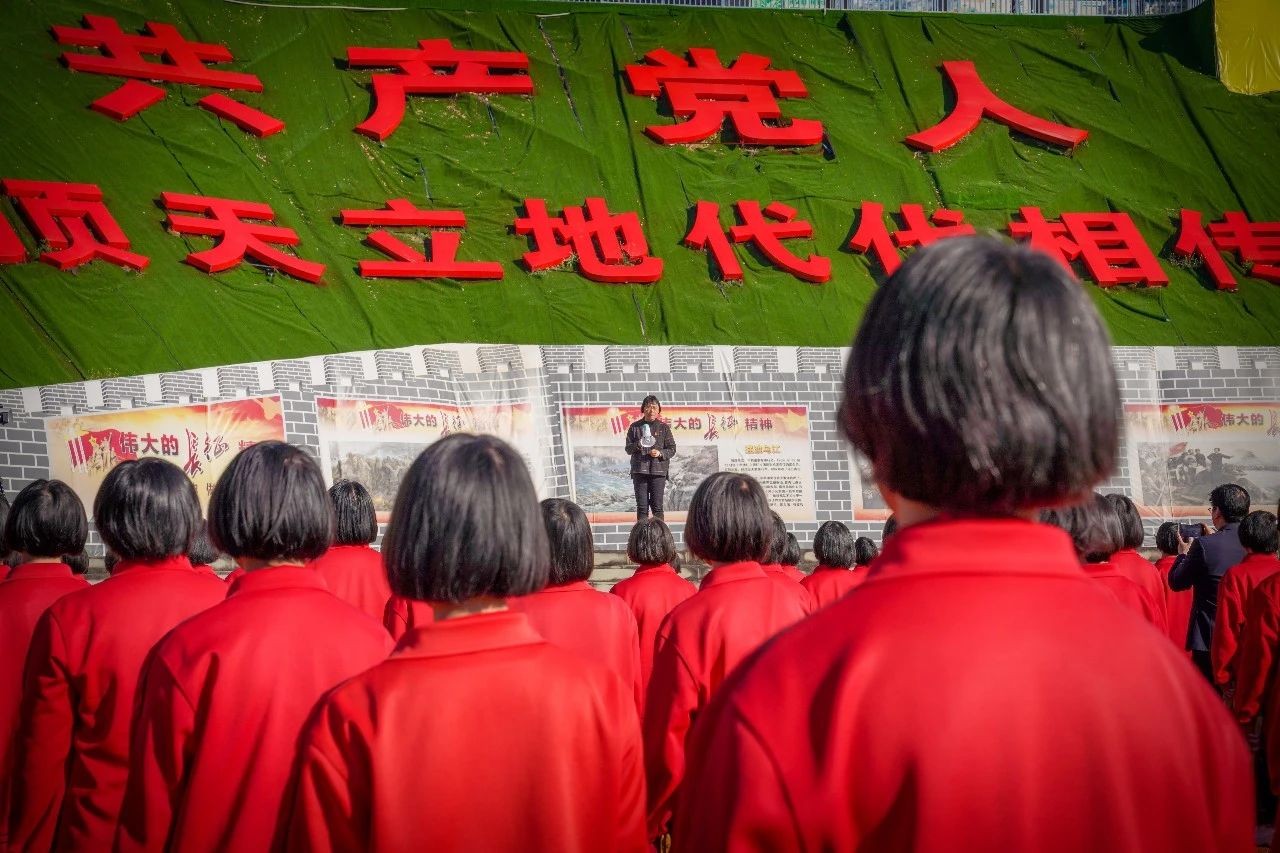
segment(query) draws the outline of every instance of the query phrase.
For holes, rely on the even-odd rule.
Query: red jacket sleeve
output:
[[[370,818],[362,801],[365,797],[352,797],[352,790],[369,791],[367,781],[356,787],[351,784],[349,763],[341,757],[341,748],[334,740],[330,717],[334,706],[327,705],[317,714],[301,742],[296,773],[291,815],[287,823],[286,849],[290,851],[324,852],[368,849],[369,841],[362,829],[370,826]]]
[[[675,799],[684,774],[685,758],[685,740],[695,713],[701,704],[701,686],[673,641],[659,634],[653,669],[646,699],[643,732],[646,776],[648,783],[648,836],[652,839],[664,834],[672,813]]]
[[[65,791],[65,768],[72,744],[74,712],[69,673],[66,664],[65,640],[57,622],[47,610],[37,624],[27,658],[24,674],[23,698],[15,740],[9,820],[9,842],[13,850],[52,850],[57,821]]]
[[[195,708],[161,657],[153,655],[142,676],[132,722],[129,775],[114,847],[115,851],[158,850],[165,847],[177,805],[182,795],[181,788],[189,745],[194,737]]]
[[[1239,647],[1240,632],[1245,618],[1241,584],[1235,581],[1233,573],[1229,572],[1221,583],[1218,604],[1210,647],[1212,667],[1215,683],[1222,685],[1228,683],[1232,677],[1233,663]]]
[[[1247,602],[1245,623],[1236,670],[1237,685],[1233,705],[1237,718],[1242,722],[1248,722],[1259,714],[1269,685],[1277,646],[1280,641],[1280,615],[1270,596],[1265,594],[1266,586],[1257,588]]]

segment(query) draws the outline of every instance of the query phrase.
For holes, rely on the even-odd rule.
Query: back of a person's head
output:
[[[318,465],[304,450],[280,441],[265,441],[251,446],[237,454],[217,481],[209,502],[208,530],[214,546],[231,557],[284,562],[306,562],[325,552],[332,541],[332,512]]]
[[[89,558],[86,552],[83,550],[76,554],[63,555],[61,559],[64,564],[68,566],[74,575],[85,575],[89,567]]]
[[[62,481],[38,479],[30,483],[15,496],[5,523],[2,540],[9,550],[28,557],[49,558],[79,554],[84,548],[88,532],[87,519],[82,501],[69,486]]]
[[[222,556],[212,542],[208,534],[207,524],[202,520],[198,526],[196,534],[187,550],[187,556],[189,561],[193,566],[212,565]]]
[[[402,480],[381,550],[393,593],[416,600],[460,603],[478,597],[522,596],[544,588],[548,583],[550,554],[546,531],[533,484],[522,457],[503,441],[493,436],[455,433],[432,444],[415,459]]]
[[[815,556],[820,565],[841,568],[850,568],[854,563],[856,538],[842,522],[832,520],[823,523],[815,535],[813,546]]]
[[[1113,554],[1123,548],[1123,533],[1119,519],[1110,502],[1101,494],[1094,493],[1077,504],[1044,510],[1041,514],[1041,522],[1061,528],[1070,535],[1079,559],[1085,563],[1099,563],[1108,561]]]
[[[104,551],[103,560],[105,569],[109,574],[113,572],[115,567],[119,563],[120,558],[108,548]]]
[[[769,564],[781,564],[787,545],[787,530],[781,517],[775,512],[771,512],[771,537],[768,554],[764,561]]]
[[[743,561],[760,561],[768,555],[772,531],[772,520],[766,496],[758,482],[747,474],[719,471],[703,480],[692,497],[687,514],[684,535],[686,545],[693,554],[708,562],[723,563]]]
[[[550,566],[549,585],[556,586],[589,579],[592,573],[594,564],[594,548],[590,525],[584,511],[575,503],[566,499],[552,498],[541,501],[541,509],[550,551]]]
[[[1226,523],[1239,523],[1249,514],[1250,506],[1250,494],[1242,487],[1235,484],[1222,484],[1213,489],[1210,495],[1210,506],[1218,510],[1223,517]]]
[[[648,518],[635,523],[630,533],[627,548],[628,559],[637,564],[647,565],[673,564],[677,556],[673,537],[668,527],[662,519]]]
[[[2,485],[0,485],[0,566],[6,566],[11,553],[4,540],[4,531],[10,508],[10,504],[6,495],[4,494]]]
[[[954,513],[992,517],[1079,500],[1112,471],[1117,454],[1120,404],[1107,333],[1085,289],[1054,259],[1036,250],[987,237],[943,240],[916,252],[875,293],[863,317],[846,368],[840,424],[854,445],[870,462],[878,484],[904,498]]]
[[[858,537],[854,543],[855,563],[858,566],[867,566],[878,556],[879,550],[873,540],[867,537]]]
[[[202,526],[198,499],[192,482],[180,468],[165,459],[146,457],[119,463],[107,474],[94,498],[93,511],[97,530],[107,548],[123,560],[154,560],[186,554],[193,539]]]
[[[1238,531],[1241,544],[1248,552],[1258,554],[1276,554],[1280,547],[1280,538],[1277,533],[1277,518],[1275,514],[1262,510],[1249,513],[1240,524]]]
[[[342,479],[335,482],[328,492],[329,498],[333,508],[335,524],[334,545],[366,545],[373,542],[377,538],[378,527],[373,499],[365,486],[353,480]]]
[[[898,522],[895,514],[891,513],[885,521],[882,529],[881,542],[882,544],[887,541],[890,537],[896,533],[898,529]]]
[[[1135,503],[1128,497],[1122,494],[1110,494],[1106,497],[1112,508],[1116,513],[1122,529],[1124,549],[1136,549],[1141,547],[1145,539],[1145,533],[1140,514]]]
[[[1161,553],[1167,556],[1175,556],[1178,552],[1178,523],[1169,521],[1161,524],[1157,530],[1155,538],[1156,547]]]
[[[801,561],[803,554],[802,550],[796,537],[793,533],[788,532],[786,535],[786,545],[779,562],[783,565],[790,566],[797,566]]]

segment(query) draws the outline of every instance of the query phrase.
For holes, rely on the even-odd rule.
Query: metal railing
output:
[[[579,2],[604,2],[634,5],[655,5],[710,8],[912,12],[929,13],[968,13],[975,14],[1133,17],[1177,14],[1199,6],[1205,0],[575,0]]]

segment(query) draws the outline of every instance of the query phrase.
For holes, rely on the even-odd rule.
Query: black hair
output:
[[[103,557],[105,570],[109,573],[113,572],[115,567],[121,559],[109,549],[105,549]]]
[[[1106,497],[1119,519],[1123,535],[1123,548],[1128,549],[1136,549],[1141,547],[1145,539],[1145,533],[1141,517],[1135,503],[1128,497],[1122,494],[1110,494]]]
[[[1164,555],[1176,555],[1178,551],[1178,523],[1167,520],[1158,527],[1155,537],[1155,543],[1158,550]]]
[[[849,568],[854,564],[855,554],[855,537],[844,524],[838,521],[827,521],[822,524],[815,535],[813,543],[813,550],[820,565],[842,568]]]
[[[662,409],[661,404],[657,396],[651,394],[644,397],[640,406],[641,410],[651,402],[657,405],[660,413]]]
[[[85,575],[89,567],[89,559],[86,552],[83,550],[75,554],[67,554],[62,556],[61,561],[70,568],[73,575]]]
[[[210,498],[208,527],[211,540],[215,547],[233,557],[272,561],[308,561],[325,553],[332,540],[332,511],[326,495],[321,471],[315,461],[303,449],[278,441],[264,441],[248,447],[235,456],[218,480]]]
[[[882,544],[898,531],[898,522],[895,514],[891,513],[885,521],[882,529],[881,542]]]
[[[334,545],[366,545],[373,542],[377,538],[378,527],[373,499],[365,486],[355,480],[341,479],[333,484],[328,493],[335,517],[335,534]]]
[[[1240,542],[1248,552],[1261,554],[1275,554],[1280,548],[1280,539],[1277,532],[1277,518],[1275,514],[1260,510],[1248,514],[1240,524],[1238,531]]]
[[[200,507],[194,486],[183,470],[167,460],[154,457],[119,462],[106,476],[94,497],[93,510],[96,527],[105,545],[123,560],[151,560],[185,554],[201,524]]]
[[[77,554],[83,550],[88,534],[87,519],[82,501],[69,486],[62,481],[38,479],[29,484],[16,495],[5,523],[3,541],[8,549],[32,557],[58,557]]]
[[[730,472],[717,472],[704,479],[693,495],[687,512],[684,536],[687,547],[695,555],[708,562],[759,561],[767,556],[772,535],[772,521],[766,496],[758,482],[748,475]]]
[[[437,441],[419,455],[402,479],[383,544],[383,557],[393,593],[418,600],[459,603],[481,596],[505,597],[529,594],[546,586],[549,575],[550,551],[543,521],[530,475],[520,455],[502,440],[492,436],[455,433]]]
[[[663,520],[655,518],[648,518],[635,523],[630,533],[627,548],[627,558],[633,562],[643,565],[672,564],[676,557],[676,550],[673,536]]]
[[[765,562],[771,564],[781,564],[787,543],[787,531],[781,517],[775,512],[771,512],[772,523],[771,532],[771,537],[768,556],[765,558]]]
[[[214,546],[208,534],[207,525],[202,522],[198,527],[198,530],[187,551],[187,556],[190,562],[194,566],[214,564],[222,554]]]
[[[550,564],[549,585],[556,586],[589,579],[594,567],[594,547],[590,525],[584,512],[577,504],[566,499],[551,498],[542,501],[540,505],[550,550]]]
[[[858,537],[854,543],[855,565],[860,566],[867,566],[878,556],[879,550],[873,540],[867,537]]]
[[[1243,520],[1249,512],[1250,504],[1250,497],[1248,492],[1241,486],[1234,484],[1222,484],[1213,489],[1210,495],[1210,505],[1221,513],[1226,523],[1237,523]]]
[[[796,566],[800,563],[803,555],[797,539],[794,534],[788,532],[786,538],[786,546],[780,561],[781,565]]]
[[[0,566],[8,565],[8,558],[12,552],[5,543],[4,531],[10,508],[10,504],[3,491],[3,486],[0,484]]]
[[[1040,251],[988,237],[946,239],[917,251],[876,291],[862,319],[846,368],[840,424],[855,447],[870,461],[877,481],[900,496],[954,513],[1001,515],[1081,498],[1112,471],[1117,456],[1120,404],[1107,333],[1086,291],[1059,263]]]
[[[1105,562],[1117,551],[1123,548],[1123,532],[1119,518],[1105,496],[1095,493],[1081,502],[1070,506],[1042,510],[1041,521],[1063,529],[1070,535],[1079,558],[1085,563],[1096,563]]]

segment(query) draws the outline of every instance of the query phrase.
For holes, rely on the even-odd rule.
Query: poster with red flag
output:
[[[1127,454],[1135,501],[1144,514],[1155,517],[1208,517],[1208,494],[1218,485],[1234,482],[1247,490],[1255,507],[1274,507],[1280,499],[1280,402],[1211,402],[1174,404],[1130,404],[1125,407],[1128,438]]]
[[[203,508],[207,506],[208,497],[227,464],[243,448],[264,440],[284,440],[284,426],[280,396],[273,395],[228,401],[57,417],[45,421],[51,476],[69,483],[89,509],[100,484],[108,472],[119,462],[146,457],[161,457],[182,468],[195,484]]]

